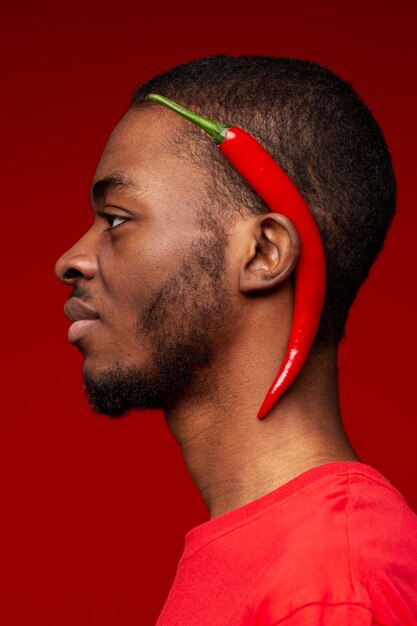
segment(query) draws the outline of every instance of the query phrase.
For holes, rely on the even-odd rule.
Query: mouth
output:
[[[83,302],[77,298],[70,298],[66,303],[64,307],[64,314],[73,322],[68,331],[68,341],[73,344],[77,342],[82,337],[87,333],[99,322],[100,318],[99,314],[94,310],[89,307]]]

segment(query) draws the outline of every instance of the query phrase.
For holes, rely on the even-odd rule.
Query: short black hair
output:
[[[239,126],[254,136],[268,151],[290,177],[305,199],[319,227],[326,257],[327,281],[324,308],[314,344],[315,348],[335,345],[343,338],[349,309],[382,247],[395,211],[396,197],[396,183],[390,155],[381,130],[374,117],[349,84],[319,64],[303,60],[262,56],[236,56],[217,55],[185,63],[169,70],[144,83],[133,94],[130,107],[145,106],[148,93],[159,93],[194,111],[222,123]],[[207,137],[203,152],[195,145],[191,151],[194,158],[198,156],[212,173],[213,200],[223,199],[222,212],[232,206],[235,214],[242,210],[255,214],[269,212],[268,207],[233,168]],[[189,123],[189,134],[202,134],[200,130]]]

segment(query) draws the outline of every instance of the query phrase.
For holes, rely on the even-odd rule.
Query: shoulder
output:
[[[282,506],[277,526],[279,533],[280,549],[273,553],[261,579],[254,587],[252,606],[257,615],[264,616],[259,623],[272,624],[278,623],[289,624],[335,623],[371,624],[379,620],[385,624],[417,624],[417,517],[397,490],[380,474],[372,468],[356,464],[354,469],[327,476],[302,490],[296,498],[291,498]],[[287,512],[289,523],[283,523]],[[269,524],[272,530],[274,522],[272,517]],[[388,621],[387,615],[391,615],[392,621]]]
[[[339,550],[346,551],[364,565],[380,560],[389,559],[391,554],[396,560],[403,551],[417,563],[417,515],[408,505],[401,493],[381,474],[372,467],[358,463],[351,463],[352,468],[330,474],[315,482],[299,492],[298,497],[284,505],[281,514],[285,514],[287,508],[291,524],[286,535],[290,545],[293,540],[296,545],[302,544],[314,554],[320,556],[323,560]]]
[[[400,492],[378,471],[368,466],[354,463],[351,469],[336,474],[318,482],[315,489],[303,496],[306,515],[301,515],[300,523],[294,533],[295,545],[289,534],[289,545],[293,554],[302,558],[296,547],[302,547],[306,563],[300,575],[316,579],[316,568],[320,568],[324,585],[343,577],[352,591],[351,599],[357,600],[360,596],[360,587],[370,588],[388,579],[400,585],[402,580],[412,580],[416,590],[417,586],[417,515],[413,512]]]
[[[346,535],[353,568],[358,574],[375,572],[375,568],[387,569],[392,573],[392,566],[395,562],[402,570],[412,569],[415,573],[417,566],[417,515],[413,512],[400,492],[375,470],[371,473],[366,471],[350,471],[346,476],[346,486],[347,492],[345,512]]]

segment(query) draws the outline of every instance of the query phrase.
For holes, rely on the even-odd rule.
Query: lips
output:
[[[70,298],[66,303],[64,307],[65,315],[73,322],[68,331],[68,341],[73,344],[87,335],[93,327],[97,325],[100,317],[97,312],[92,309],[80,300],[76,298]]]
[[[80,300],[76,298],[70,298],[66,303],[64,307],[64,312],[68,319],[74,322],[81,320],[96,320],[100,317],[98,313],[89,307],[84,303]]]

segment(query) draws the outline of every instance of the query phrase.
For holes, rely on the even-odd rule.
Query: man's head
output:
[[[348,310],[382,244],[394,211],[395,185],[389,155],[378,126],[348,85],[320,66],[300,61],[259,57],[227,57],[219,56],[185,64],[147,82],[134,93],[131,106],[111,136],[96,173],[92,201],[97,214],[92,228],[57,263],[57,276],[75,287],[73,295],[90,304],[100,316],[99,322],[78,337],[77,343],[84,356],[84,378],[88,397],[96,411],[116,416],[136,407],[172,407],[191,384],[197,390],[200,376],[209,370],[215,358],[238,340],[247,301],[260,292],[259,269],[268,273],[260,304],[279,289],[289,303],[291,276],[297,257],[296,235],[290,225],[268,217],[268,210],[201,131],[145,99],[150,92],[158,92],[208,117],[244,128],[262,143],[292,179],[307,201],[321,230],[327,261],[328,282],[325,306],[315,347],[334,345],[342,338]],[[268,272],[279,241],[282,269]],[[262,231],[269,245],[263,246],[253,235]],[[241,280],[251,272],[249,281]]]
[[[145,99],[149,93],[159,93],[211,119],[243,128],[262,144],[290,177],[307,202],[320,229],[327,261],[327,283],[325,304],[314,347],[335,345],[343,338],[349,309],[381,248],[395,211],[396,185],[390,156],[380,128],[370,112],[349,84],[318,64],[294,59],[255,56],[245,57],[229,57],[220,55],[182,64],[146,82],[133,94],[131,106],[147,106]],[[189,139],[185,144],[183,137],[177,139],[184,155],[204,164],[211,173],[210,186],[212,198],[225,222],[248,212],[254,214],[269,212],[268,208],[219,153],[214,144],[197,129],[189,123]]]

